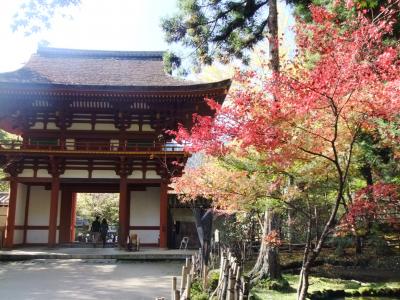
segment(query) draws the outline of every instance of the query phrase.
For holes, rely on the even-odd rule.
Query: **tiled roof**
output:
[[[9,193],[7,192],[0,192],[0,206],[4,206],[8,205],[9,201]]]
[[[131,52],[123,51],[74,50],[70,49],[40,48],[30,59],[26,65],[17,71],[0,74],[0,82],[9,83],[30,83],[74,85],[123,86],[181,86],[197,84],[197,83],[176,78],[165,73],[163,65],[163,52],[149,51],[135,51]]]

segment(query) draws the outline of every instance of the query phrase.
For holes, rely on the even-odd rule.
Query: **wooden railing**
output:
[[[218,300],[243,300],[248,299],[249,290],[249,286],[243,274],[243,270],[238,261],[234,256],[229,249],[221,250],[218,281],[217,288],[209,294],[209,299]],[[189,258],[187,258],[185,264],[182,269],[180,288],[177,285],[177,277],[172,277],[171,300],[189,300],[191,297],[191,291],[192,283],[196,280],[203,282],[203,288],[205,288],[208,275],[208,266],[202,261],[201,249]],[[156,299],[166,299],[162,297]]]
[[[3,150],[30,150],[69,151],[100,151],[123,152],[134,151],[132,152],[151,151],[180,152],[183,151],[183,146],[175,143],[125,143],[121,145],[117,142],[97,142],[87,141],[83,142],[79,141],[74,141],[62,142],[58,145],[46,144],[42,142],[26,142],[11,140],[0,140],[0,152]]]

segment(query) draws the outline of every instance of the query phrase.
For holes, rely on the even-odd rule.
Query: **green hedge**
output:
[[[378,296],[382,297],[386,296],[390,297],[391,296],[397,297],[400,296],[400,288],[383,288],[363,287],[358,288],[360,289],[348,290],[330,290],[330,289],[319,291],[314,292],[309,295],[309,299],[314,300],[323,300],[342,297],[369,296]]]

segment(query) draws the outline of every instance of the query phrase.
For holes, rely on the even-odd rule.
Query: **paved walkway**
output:
[[[124,262],[113,260],[59,260],[35,260],[20,262],[0,262],[0,299],[25,300],[61,300],[65,299],[84,300],[103,300],[114,299],[123,300],[127,299],[136,300],[154,299],[161,296],[170,299],[171,277],[179,275],[182,263],[177,261],[173,262]]]
[[[177,249],[169,250],[165,250],[157,248],[144,248],[136,252],[130,252],[116,248],[59,248],[51,249],[43,247],[33,247],[29,248],[25,247],[24,248],[12,250],[0,250],[0,261],[26,260],[35,259],[108,259],[131,260],[144,260],[148,261],[153,260],[183,260],[187,257],[192,255],[195,251],[187,250],[181,250]]]

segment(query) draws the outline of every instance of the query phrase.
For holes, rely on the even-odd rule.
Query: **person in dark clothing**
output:
[[[100,231],[101,237],[103,244],[103,248],[105,247],[107,239],[107,235],[109,228],[107,221],[104,217],[100,226]]]
[[[92,222],[91,231],[93,240],[93,244],[95,248],[99,240],[100,236],[100,224],[101,226],[99,219],[101,218],[98,216],[96,216],[96,219]]]

